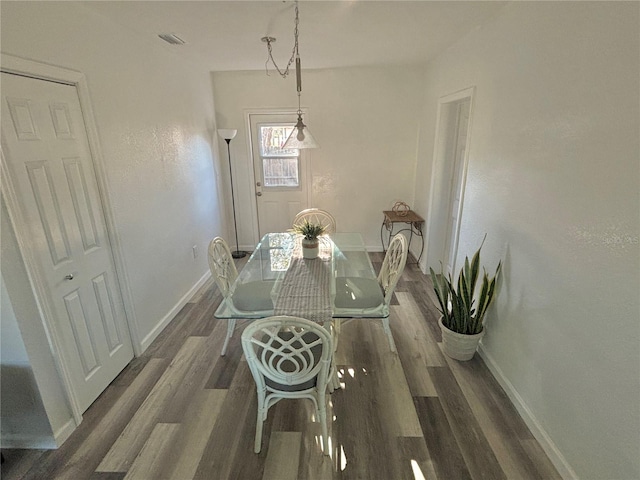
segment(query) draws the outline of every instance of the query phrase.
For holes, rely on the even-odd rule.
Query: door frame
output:
[[[453,170],[448,175],[445,165],[448,149],[446,143],[446,137],[450,133],[446,117],[446,109],[468,99],[470,104],[469,109],[469,119],[467,127],[467,145],[461,167],[460,177],[460,200],[454,234],[451,240],[454,244],[453,252],[452,269],[455,273],[456,266],[455,261],[457,254],[464,202],[469,156],[475,95],[476,87],[472,86],[441,97],[438,100],[431,178],[428,218],[426,228],[427,246],[422,267],[424,273],[430,267],[439,272],[437,265],[444,257],[444,249],[448,249],[450,245],[444,245],[448,232],[438,222],[443,210],[448,214],[451,208],[451,201],[450,194],[448,194],[446,203],[439,201],[440,196],[436,193],[442,185],[451,185]]]
[[[252,138],[251,123],[251,115],[290,115],[297,116],[298,109],[292,107],[286,108],[281,108],[244,109],[245,132],[246,132],[245,138],[249,164],[249,186],[252,197],[251,205],[252,223],[252,229],[254,244],[255,246],[259,240],[259,222],[258,215],[257,198],[255,194],[255,186],[256,180],[254,168],[254,143]],[[300,162],[307,161],[306,175],[304,180],[307,186],[306,201],[307,209],[310,204],[311,197],[312,177],[310,157],[310,153],[304,148],[300,155]],[[305,119],[309,120],[308,108],[300,108]]]
[[[77,71],[25,59],[0,52],[0,71],[52,82],[61,83],[75,87],[79,99],[96,180],[98,185],[98,192],[115,267],[115,277],[123,302],[125,317],[135,356],[139,356],[142,352],[133,305],[131,292],[124,261],[124,257],[117,231],[111,203],[109,198],[103,159],[99,143],[98,131],[94,119],[87,82],[84,74]],[[35,256],[26,240],[28,236],[26,225],[19,206],[18,196],[12,182],[3,152],[0,152],[0,167],[2,195],[5,199],[9,216],[25,266],[45,331],[50,341],[50,346],[62,384],[63,390],[68,400],[76,424],[80,424],[83,412],[79,408],[66,363],[59,353],[62,343],[53,325],[53,309],[47,300],[47,287],[41,275]]]

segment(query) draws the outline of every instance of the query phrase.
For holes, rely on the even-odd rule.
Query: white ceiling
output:
[[[299,47],[303,68],[329,68],[351,66],[424,64],[467,33],[490,20],[507,3],[500,1],[374,1],[370,0],[344,1],[302,0],[299,5]],[[282,67],[286,66],[293,47],[294,5],[292,1],[237,1],[97,1],[81,2],[82,6],[111,20],[164,48],[204,63],[212,71],[247,70],[263,69],[267,56],[266,45],[259,40],[266,35],[277,37],[273,50],[276,61]],[[174,33],[188,43],[182,46],[170,46],[156,36],[161,33]]]

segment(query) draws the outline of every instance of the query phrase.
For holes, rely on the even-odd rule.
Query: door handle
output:
[[[73,280],[74,278],[74,274],[69,274],[64,277],[65,280]]]
[[[262,196],[262,192],[258,191],[260,192],[256,192],[257,197],[258,196]]]

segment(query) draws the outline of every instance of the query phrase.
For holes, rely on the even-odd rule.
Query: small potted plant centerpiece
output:
[[[313,259],[318,256],[319,248],[319,242],[318,237],[325,232],[325,228],[323,225],[311,223],[307,220],[304,220],[304,222],[297,225],[294,225],[293,230],[295,233],[303,235],[302,244],[303,258],[308,259]]]
[[[485,332],[483,324],[484,315],[494,296],[496,280],[501,270],[501,262],[499,262],[494,277],[490,278],[485,269],[482,279],[482,284],[479,294],[475,297],[475,289],[479,275],[480,255],[481,245],[474,255],[470,263],[467,256],[465,262],[459,273],[457,284],[453,280],[450,273],[447,278],[442,269],[440,274],[436,274],[430,267],[431,278],[438,299],[441,315],[439,322],[442,333],[443,350],[449,357],[459,360],[470,360],[475,353],[478,344]]]

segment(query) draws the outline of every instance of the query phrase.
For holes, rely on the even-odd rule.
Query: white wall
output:
[[[180,52],[156,38],[148,38],[131,33],[89,10],[80,2],[1,2],[1,52],[83,72],[86,76],[100,142],[108,190],[130,289],[130,319],[135,320],[134,335],[145,349],[182,305],[192,289],[208,272],[206,250],[210,238],[222,232],[221,204],[218,189],[218,164],[217,141],[212,139],[215,128],[214,107],[209,72],[185,59]],[[192,255],[192,245],[198,246],[199,256],[195,260]],[[5,275],[8,284],[13,280]]]
[[[547,434],[552,454],[567,477],[573,472],[583,479],[631,479],[640,477],[640,442],[639,201],[639,4],[635,2],[515,2],[504,9],[494,22],[470,34],[428,65],[416,184],[416,204],[427,209],[438,97],[475,85],[476,95],[471,131],[470,158],[458,258],[474,252],[487,232],[483,262],[491,269],[501,257],[505,263],[497,302],[490,312],[483,347],[485,357],[533,427]]]
[[[380,228],[383,210],[388,210],[397,199],[412,204],[420,99],[420,70],[404,68],[343,68],[322,70],[303,70],[302,106],[309,108],[305,122],[320,145],[319,149],[309,150],[312,179],[311,206],[325,209],[334,214],[339,231],[361,231],[367,245],[380,250]],[[295,74],[284,80],[273,70],[268,77],[264,71],[250,72],[214,72],[213,79],[217,123],[223,128],[238,128],[238,135],[232,143],[234,165],[234,181],[240,245],[251,248],[258,239],[251,212],[255,197],[249,174],[252,165],[247,142],[248,135],[244,117],[245,111],[272,108],[297,108]],[[220,154],[226,156],[226,146]]]

